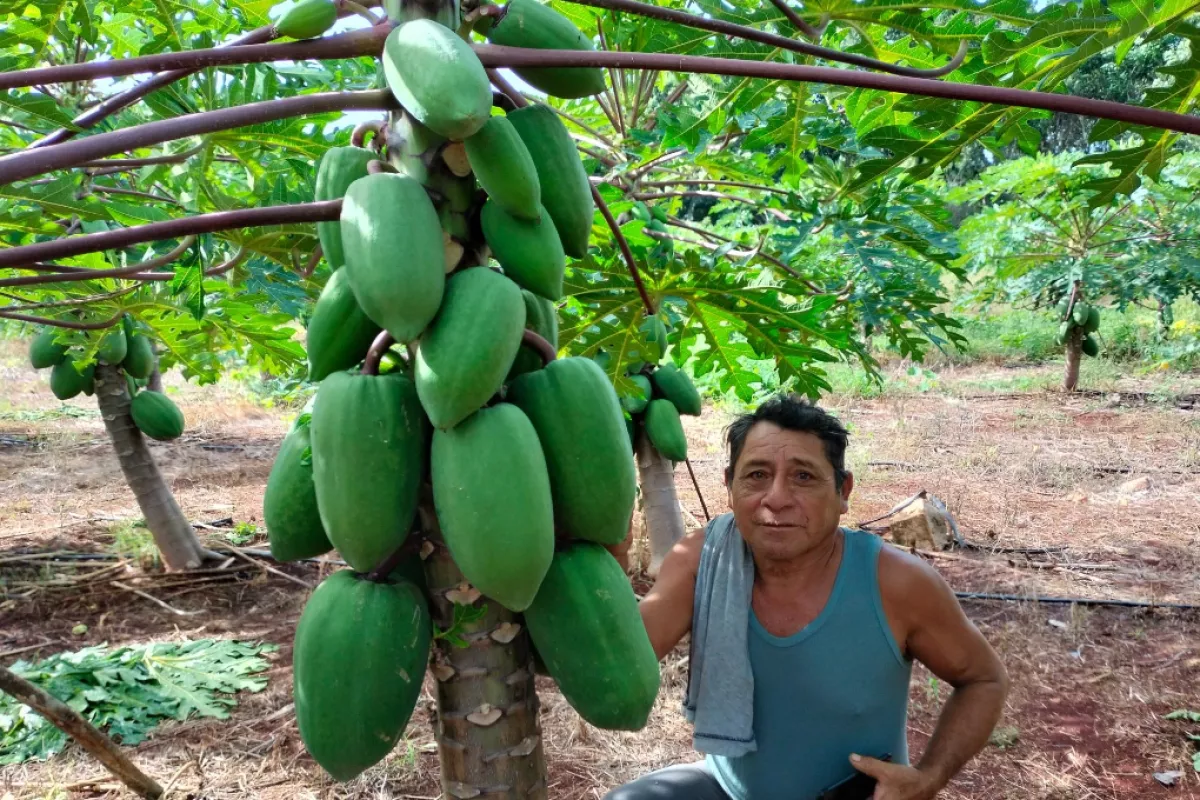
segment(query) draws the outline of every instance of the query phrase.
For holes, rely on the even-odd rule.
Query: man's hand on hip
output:
[[[914,767],[886,762],[873,758],[853,754],[850,759],[852,765],[855,769],[876,779],[877,783],[871,800],[932,800],[943,787],[933,776]]]

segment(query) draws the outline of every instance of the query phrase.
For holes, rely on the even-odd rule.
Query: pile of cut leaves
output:
[[[184,720],[193,717],[227,718],[239,691],[259,692],[266,686],[269,663],[264,655],[278,648],[268,643],[205,639],[187,642],[169,642],[112,649],[102,645],[54,655],[37,663],[18,661],[9,668],[71,707],[123,745],[134,745],[145,739],[150,731],[164,719]],[[48,759],[66,747],[68,737],[31,709],[0,692],[0,765]]]

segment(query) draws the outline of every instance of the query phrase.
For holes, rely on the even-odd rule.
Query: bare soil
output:
[[[384,762],[348,784],[335,784],[304,754],[291,709],[291,638],[307,589],[333,568],[329,564],[271,565],[277,572],[233,558],[222,571],[196,576],[163,575],[124,554],[116,572],[102,573],[113,561],[67,564],[30,561],[28,552],[111,553],[139,512],[123,482],[91,399],[58,403],[26,363],[19,343],[0,345],[0,664],[105,642],[112,645],[216,636],[277,642],[267,690],[243,697],[230,719],[164,724],[130,756],[180,798],[439,798],[431,728],[432,696],[427,692],[400,747]],[[1162,384],[1135,381],[1122,388],[1142,395],[988,394],[991,367],[944,372],[936,393],[903,391],[881,398],[834,396],[827,401],[853,431],[849,460],[858,481],[847,523],[870,520],[924,487],[946,501],[974,548],[929,557],[957,591],[1200,604],[1200,411],[1155,397]],[[1196,726],[1162,719],[1176,708],[1200,709],[1200,611],[1021,602],[965,601],[966,612],[1003,655],[1014,687],[994,740],[941,796],[951,799],[1088,800],[1095,798],[1200,798],[1200,776],[1190,768]],[[152,448],[184,509],[194,521],[261,522],[261,496],[276,447],[295,411],[266,408],[234,386],[198,387],[167,381],[189,420],[185,438]],[[638,733],[608,733],[583,724],[546,679],[540,679],[551,799],[600,798],[611,787],[659,766],[696,758],[679,706],[687,671],[682,648],[663,662],[664,688],[648,728]],[[73,747],[50,761],[0,769],[0,798],[95,797],[127,794],[87,755]],[[689,442],[700,488],[712,514],[726,511],[721,435],[731,416],[709,407],[702,419],[688,421]],[[913,677],[910,740],[914,756],[922,751],[950,689],[918,667]],[[705,517],[685,468],[676,477],[683,507],[700,524]],[[1158,784],[1152,773],[1181,770],[1184,776],[1171,789]],[[226,543],[224,529],[201,530],[214,546]],[[111,584],[114,577],[164,604]],[[1045,553],[1011,553],[1013,548],[1051,548]]]

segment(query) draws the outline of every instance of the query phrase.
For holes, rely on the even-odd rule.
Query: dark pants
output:
[[[605,796],[605,800],[730,800],[717,781],[706,768],[703,762],[672,766],[649,774],[630,783],[615,789]]]

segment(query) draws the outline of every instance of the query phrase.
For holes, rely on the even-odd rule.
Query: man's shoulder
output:
[[[879,550],[878,575],[880,590],[886,604],[892,600],[908,605],[924,601],[931,602],[953,598],[945,581],[933,566],[920,556],[886,542],[882,542]]]

